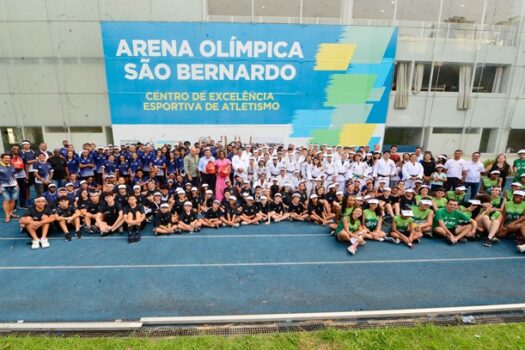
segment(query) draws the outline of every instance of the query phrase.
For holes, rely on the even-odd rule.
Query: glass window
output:
[[[474,81],[473,92],[490,93],[499,93],[504,92],[501,84],[503,76],[507,68],[503,66],[489,65],[478,65],[476,69]]]
[[[19,144],[24,138],[22,131],[22,128],[16,127],[1,127],[2,141],[4,150],[9,150],[13,144]],[[25,139],[26,139],[32,142],[33,147],[43,142],[43,135],[41,127],[24,127],[25,135]]]
[[[525,138],[525,129],[514,129],[510,131],[507,143],[507,153],[514,153],[518,151],[519,149],[523,148],[523,141]]]
[[[448,63],[444,63],[440,64],[435,64],[434,69],[432,80],[432,90],[444,92],[445,91],[451,91],[456,92],[458,91],[459,73],[460,65],[456,64]]]
[[[411,146],[415,147],[419,145],[421,141],[422,128],[405,128],[387,127],[385,131],[384,144],[386,145],[390,145],[394,144],[400,146]]]

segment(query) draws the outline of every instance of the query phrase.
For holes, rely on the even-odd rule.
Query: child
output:
[[[335,231],[335,236],[339,242],[349,242],[350,246],[346,249],[351,255],[355,255],[359,246],[365,244],[363,236],[366,232],[365,228],[361,225],[361,219],[363,211],[360,207],[356,207],[349,216],[342,216],[338,225]]]
[[[379,199],[373,198],[368,200],[368,209],[363,210],[362,220],[362,224],[366,231],[365,238],[371,239],[379,241],[384,241],[386,234],[382,229],[382,220],[383,212],[379,205]]]
[[[254,198],[251,196],[247,196],[245,199],[246,203],[242,207],[240,218],[241,218],[241,225],[247,225],[254,224],[258,225],[260,220],[261,220],[261,216],[259,212],[259,207],[254,204]]]
[[[171,234],[176,232],[180,232],[175,224],[174,226],[172,220],[173,218],[170,212],[170,207],[168,203],[162,203],[160,206],[160,211],[157,212],[154,217],[153,224],[154,226],[153,231],[156,236],[160,234]]]
[[[222,218],[224,215],[223,211],[220,208],[220,201],[216,200],[215,199],[212,203],[211,207],[205,212],[204,217],[202,220],[202,226],[207,227],[218,229],[223,223]]]
[[[287,219],[290,217],[290,213],[286,212],[282,199],[282,195],[280,193],[276,193],[274,197],[274,203],[271,204],[271,211],[269,215],[270,215],[272,219],[276,222],[279,222]]]
[[[143,206],[137,203],[137,199],[134,195],[130,195],[128,199],[128,205],[124,211],[124,220],[126,224],[128,231],[128,243],[140,242],[141,238],[141,231],[145,225],[145,214]]]
[[[186,201],[183,206],[183,210],[179,216],[179,222],[178,227],[181,231],[186,232],[200,232],[201,223],[197,216],[196,212],[193,208],[192,202]]]
[[[55,218],[56,222],[65,235],[65,241],[71,241],[72,239],[71,235],[69,232],[69,227],[74,228],[76,235],[78,239],[82,238],[80,231],[80,211],[73,206],[70,201],[68,197],[61,197],[58,201],[58,205],[55,211]]]
[[[240,209],[237,205],[237,198],[231,194],[228,198],[228,202],[224,204],[224,215],[221,219],[224,225],[231,227],[238,228],[241,220],[239,216],[239,209]],[[224,193],[229,193],[228,191]]]
[[[404,243],[411,249],[414,247],[413,244],[414,242],[418,242],[422,236],[421,232],[418,225],[414,222],[412,210],[406,209],[402,209],[400,215],[395,216],[392,222],[392,230],[390,234],[396,241],[395,243],[398,244],[402,241]]]
[[[303,203],[301,203],[301,194],[297,193],[292,194],[292,199],[288,209],[289,210],[290,218],[293,221],[300,221],[305,222],[308,218],[308,213]]]

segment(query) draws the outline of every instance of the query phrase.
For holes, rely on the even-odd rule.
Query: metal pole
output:
[[[304,0],[300,0],[299,17],[299,24],[302,24],[303,22],[303,7],[304,3],[303,5]]]
[[[251,20],[252,24],[254,22],[255,12],[255,6],[254,1],[256,0],[251,0]]]

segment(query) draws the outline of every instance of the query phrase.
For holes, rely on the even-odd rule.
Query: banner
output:
[[[259,139],[270,139],[274,141],[304,143],[324,143],[332,145],[371,145],[382,144],[388,106],[388,98],[392,82],[397,36],[397,29],[392,27],[224,23],[101,22],[111,117],[115,142],[136,139],[143,141],[201,136],[248,133]]]

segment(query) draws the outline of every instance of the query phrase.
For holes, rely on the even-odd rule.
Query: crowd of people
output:
[[[399,154],[395,145],[381,152],[365,147],[348,147],[310,144],[306,147],[244,143],[239,138],[228,143],[225,136],[217,142],[210,138],[194,143],[187,142],[155,148],[152,144],[141,143],[102,147],[87,143],[78,150],[68,142],[50,152],[44,142],[34,147],[28,139],[14,146],[0,157],[0,179],[5,223],[18,218],[21,229],[30,236],[32,249],[49,247],[48,235],[53,231],[61,232],[67,241],[89,234],[108,235],[126,233],[129,244],[140,241],[142,232],[149,222],[155,235],[166,235],[185,232],[197,232],[204,228],[215,229],[289,221],[308,222],[326,227],[327,232],[346,245],[352,255],[368,240],[384,241],[413,247],[424,238],[441,238],[449,244],[479,241],[487,248],[505,238],[514,240],[520,252],[525,252],[525,150],[519,150],[517,159],[510,165],[502,153],[487,167],[480,160],[480,152],[473,153],[470,160],[464,160],[462,150],[456,150],[450,158],[444,154],[435,155],[418,147],[413,153]],[[508,190],[505,182],[511,175],[513,179]]]

